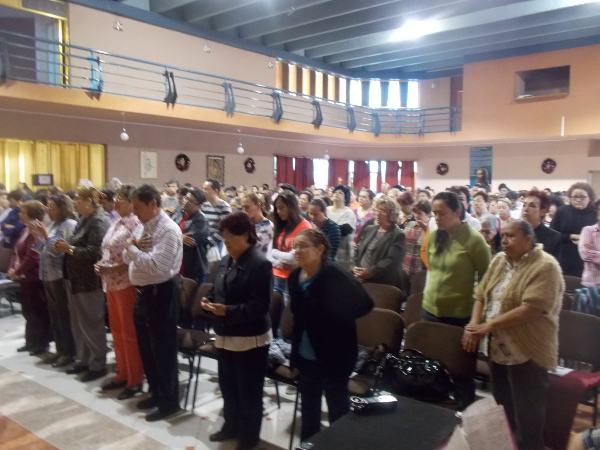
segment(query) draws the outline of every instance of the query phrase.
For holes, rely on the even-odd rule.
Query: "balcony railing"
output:
[[[98,50],[0,30],[0,83],[12,80],[30,82],[86,91],[100,97],[103,93],[164,102],[171,105],[178,104],[224,111],[231,115],[238,113],[272,118],[277,123],[283,120],[312,124],[317,128],[322,126],[383,134],[418,134],[460,131],[461,107],[450,107],[423,109],[412,109],[368,108],[297,93],[235,79],[221,77],[188,69],[165,65]]]

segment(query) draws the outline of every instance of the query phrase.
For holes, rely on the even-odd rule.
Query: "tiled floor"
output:
[[[74,376],[66,375],[64,371],[41,364],[39,359],[16,351],[23,343],[24,321],[21,315],[5,315],[6,309],[0,304],[0,400],[0,413],[36,434],[61,450],[106,449],[125,450],[129,449],[226,450],[235,449],[235,441],[212,443],[208,441],[208,435],[220,429],[223,420],[221,416],[222,401],[215,381],[216,361],[203,359],[194,413],[187,411],[167,421],[148,423],[144,420],[144,414],[135,409],[135,404],[141,397],[122,402],[115,399],[117,392],[106,395],[99,392],[99,387],[108,378],[89,383],[83,383]],[[275,401],[275,387],[266,386],[264,401],[267,414],[263,420],[261,435],[261,449],[274,450],[288,447],[294,397],[285,393],[285,387],[279,387],[282,398],[281,409],[277,409]],[[187,366],[182,359],[180,378],[182,394],[187,380]],[[114,353],[109,353],[109,363],[114,363]]]

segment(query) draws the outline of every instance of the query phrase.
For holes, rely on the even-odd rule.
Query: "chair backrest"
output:
[[[282,295],[278,292],[274,291],[271,294],[271,298],[269,310],[269,314],[272,326],[273,336],[277,336],[277,331],[279,328],[284,308],[284,303]]]
[[[394,286],[374,283],[364,283],[363,285],[365,289],[373,299],[375,308],[392,310],[399,313],[401,310],[401,306],[404,299],[404,295],[401,290]]]
[[[181,279],[181,285],[180,302],[182,310],[189,311],[193,306],[193,295],[197,285],[196,281],[185,277]]]
[[[561,309],[559,321],[559,356],[567,360],[576,361],[587,363],[592,365],[594,371],[600,371],[600,329],[600,317]]]
[[[373,308],[368,314],[360,318],[356,321],[357,331],[357,339],[360,346],[371,348],[382,343],[386,344],[390,352],[397,354],[401,344],[404,328],[404,323],[401,316],[397,313],[388,309]]]
[[[427,276],[427,270],[423,270],[411,275],[410,283],[410,294],[420,293],[424,293]]]
[[[423,293],[412,293],[408,298],[406,302],[405,309],[402,315],[404,322],[406,330],[412,324],[421,320],[421,314],[423,298]]]
[[[291,309],[289,301],[288,304],[283,310],[279,327],[280,331],[281,337],[287,340],[291,340],[293,332],[293,324],[294,318]]]
[[[574,293],[576,289],[579,289],[583,287],[581,283],[581,278],[579,277],[565,275],[563,276],[565,283],[565,291],[570,293]]]
[[[571,310],[576,303],[577,301],[577,294],[565,291],[563,294],[562,309],[567,310]]]
[[[13,251],[12,249],[4,248],[5,247],[0,247],[0,273],[4,273],[8,272],[11,256],[12,258]]]
[[[407,328],[407,332],[405,338],[404,348],[418,350],[428,357],[442,362],[447,368],[454,379],[465,380],[471,379],[475,376],[477,353],[467,353],[463,348],[462,341],[464,329],[460,327],[439,323],[419,321]]]
[[[213,287],[213,283],[204,283],[197,289],[192,309],[193,313],[195,317],[205,320],[210,320],[212,319],[211,315],[206,312],[201,306],[201,299],[207,295]]]

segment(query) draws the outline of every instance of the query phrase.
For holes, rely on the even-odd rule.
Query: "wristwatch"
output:
[[[68,251],[68,254],[72,256],[74,252],[74,248],[75,247],[71,246]]]

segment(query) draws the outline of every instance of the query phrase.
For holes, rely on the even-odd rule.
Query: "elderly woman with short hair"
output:
[[[500,222],[498,218],[491,214],[485,214],[478,218],[481,223],[481,228],[480,232],[485,239],[487,244],[489,245],[492,256],[501,251],[500,226]]]
[[[480,347],[490,358],[492,391],[496,401],[504,407],[520,450],[544,450],[543,434],[548,386],[548,371],[556,368],[558,356],[558,333],[559,315],[564,289],[564,281],[556,259],[544,251],[541,244],[535,244],[534,232],[530,224],[523,220],[515,220],[502,229],[502,252],[496,256],[475,290],[472,317],[464,332],[463,345],[466,351],[475,352]]]
[[[19,210],[19,220],[24,227],[14,245],[13,256],[10,261],[8,273],[9,278],[20,282],[21,303],[23,315],[26,321],[25,330],[25,345],[16,351],[29,351],[30,355],[40,355],[47,352],[51,337],[50,319],[45,297],[43,284],[39,276],[39,254],[32,249],[35,239],[34,235],[30,230],[31,224],[43,220],[46,209],[43,204],[35,200],[31,200],[24,203]]]
[[[129,278],[128,271],[129,266],[122,260],[128,238],[142,235],[143,227],[139,219],[133,212],[131,196],[135,189],[133,184],[124,184],[117,190],[115,198],[115,209],[120,218],[113,222],[104,237],[102,243],[102,257],[95,267],[96,273],[101,276],[106,294],[110,326],[113,337],[113,343],[117,368],[117,375],[110,381],[102,386],[103,391],[124,388],[117,397],[118,400],[124,400],[132,397],[141,391],[144,375],[134,322],[134,306],[136,298],[136,291]]]
[[[355,263],[354,274],[360,281],[393,285],[401,288],[402,284],[398,268],[402,266],[405,252],[405,235],[396,223],[399,215],[398,203],[387,196],[381,196],[376,203],[376,223],[363,228],[357,242],[357,246],[354,263]]]
[[[54,242],[60,239],[69,240],[77,223],[74,219],[73,203],[71,199],[64,194],[51,195],[48,200],[47,211],[51,222],[47,229],[42,221],[36,221],[30,224],[30,229],[34,234],[37,241],[33,248],[40,254],[40,278],[43,283],[52,325],[56,349],[56,353],[50,354],[44,358],[44,363],[51,363],[55,367],[63,367],[72,362],[76,353],[70,320],[67,282],[64,277],[63,267],[65,253],[57,252],[53,249]]]
[[[262,396],[269,344],[272,340],[271,325],[268,313],[273,282],[272,265],[256,245],[257,237],[254,223],[245,212],[234,212],[224,217],[218,225],[228,253],[217,266],[214,288],[201,302],[201,306],[214,317],[215,345],[218,350],[218,369],[219,381],[224,403],[223,413],[225,421],[221,430],[209,436],[210,441],[221,441],[232,438],[238,438],[237,450],[251,450],[258,444],[262,418]]]

